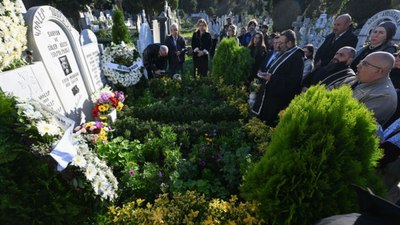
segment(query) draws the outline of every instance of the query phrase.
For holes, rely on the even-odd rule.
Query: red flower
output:
[[[94,117],[98,117],[99,115],[98,104],[93,108],[92,112],[92,116]]]
[[[113,107],[117,107],[118,105],[118,99],[114,98],[116,97],[111,97],[110,100],[112,104]]]

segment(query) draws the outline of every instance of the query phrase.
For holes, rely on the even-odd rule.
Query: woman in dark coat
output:
[[[358,50],[355,58],[350,67],[356,72],[357,70],[357,66],[365,57],[371,53],[379,51],[383,51],[391,53],[396,53],[397,49],[396,45],[392,41],[392,39],[395,34],[397,29],[395,24],[389,21],[380,23],[377,27],[374,28],[370,37],[370,44]]]
[[[197,73],[198,74],[203,77],[207,76],[208,70],[208,54],[210,50],[211,44],[211,36],[209,32],[208,31],[208,27],[207,22],[203,19],[199,19],[196,25],[197,28],[192,37],[193,60],[194,68],[194,75],[195,77]]]
[[[251,55],[254,59],[255,61],[252,68],[251,75],[251,80],[252,80],[257,77],[257,72],[258,70],[261,66],[265,59],[266,55],[266,46],[264,42],[263,34],[261,32],[257,32],[251,39],[249,44],[248,47],[250,51]]]

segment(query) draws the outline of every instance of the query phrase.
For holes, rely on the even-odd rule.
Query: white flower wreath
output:
[[[114,84],[119,84],[125,87],[131,86],[137,84],[140,80],[142,76],[143,64],[138,52],[133,45],[126,45],[123,41],[120,45],[116,45],[112,43],[111,46],[106,48],[103,53],[102,58],[102,69],[104,73],[108,80]]]
[[[26,47],[26,29],[25,24],[21,13],[19,12],[20,8],[19,1],[0,0],[0,72],[7,67],[16,60],[21,59],[22,52]]]

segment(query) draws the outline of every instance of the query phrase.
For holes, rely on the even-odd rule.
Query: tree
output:
[[[130,43],[131,41],[129,32],[127,27],[124,22],[123,12],[117,7],[116,8],[112,16],[113,21],[112,32],[112,39],[115,44],[120,44],[122,41],[126,43]]]
[[[352,183],[361,186],[370,188],[377,193],[382,194],[384,189],[382,181],[378,176],[375,168],[377,161],[381,155],[376,134],[377,126],[371,112],[362,104],[352,97],[350,87],[344,87],[330,91],[326,90],[324,86],[317,86],[311,88],[305,93],[295,98],[288,107],[281,115],[279,124],[272,133],[271,141],[262,159],[247,171],[244,177],[244,182],[241,187],[242,193],[246,200],[255,200],[261,203],[260,209],[267,224],[292,225],[303,225],[314,224],[318,219],[337,214],[343,214],[357,211],[357,200],[355,191],[351,187]]]

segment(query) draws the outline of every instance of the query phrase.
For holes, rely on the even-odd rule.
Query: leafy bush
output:
[[[113,21],[112,32],[112,37],[113,43],[118,44],[122,43],[120,42],[131,43],[130,35],[129,31],[124,22],[124,18],[123,13],[120,9],[116,8],[112,16]]]
[[[244,140],[245,133],[240,129],[235,129],[230,136],[221,136],[216,132],[206,133],[196,142],[187,156],[185,161],[182,162],[179,169],[179,179],[174,180],[171,186],[172,190],[180,192],[187,190],[195,190],[206,195],[206,198],[216,197],[226,199],[229,195],[238,193],[238,188],[244,172],[253,161],[252,145]]]
[[[151,200],[155,198],[161,192],[164,185],[168,185],[170,178],[176,170],[181,159],[181,154],[179,148],[176,144],[176,135],[172,132],[171,128],[163,127],[159,137],[151,133],[146,135],[147,140],[143,144],[138,141],[129,141],[119,137],[114,139],[110,142],[97,145],[97,151],[100,157],[107,160],[113,166],[120,178],[120,188],[122,192],[119,199],[123,202],[134,199],[141,198],[145,198]]]
[[[139,199],[134,202],[130,202],[122,207],[110,207],[107,217],[102,218],[100,223],[105,224],[264,224],[264,221],[258,216],[257,211],[258,206],[254,203],[244,202],[239,202],[237,196],[231,196],[230,200],[226,201],[218,199],[206,200],[204,195],[200,195],[195,192],[188,192],[184,193],[175,193],[171,196],[167,194],[162,194],[155,200],[154,204],[149,203],[145,204],[144,200]]]
[[[232,85],[239,85],[245,81],[249,76],[254,59],[251,57],[249,49],[238,45],[235,39],[224,38],[219,45],[215,55],[213,59],[213,76],[217,78],[222,78],[225,84]]]
[[[312,224],[318,219],[332,215],[353,212],[357,211],[357,201],[355,193],[350,184],[354,183],[361,186],[368,187],[378,193],[382,193],[383,187],[375,172],[374,168],[376,161],[380,156],[377,139],[375,133],[377,127],[370,111],[352,97],[350,88],[346,87],[328,92],[324,87],[318,86],[309,89],[306,93],[295,98],[283,114],[279,123],[272,135],[272,140],[261,161],[255,164],[246,174],[241,188],[243,196],[248,200],[256,200],[260,202],[262,213],[268,224],[290,225],[305,224]]]
[[[73,188],[67,181],[65,172],[59,173],[55,171],[54,160],[44,157],[40,158],[31,154],[30,143],[24,133],[17,132],[17,128],[23,126],[17,118],[17,111],[15,108],[15,100],[6,96],[0,91],[0,124],[2,124],[0,131],[0,183],[1,187],[0,194],[0,224],[80,224],[87,222],[103,209],[104,205],[99,199],[95,199],[83,190]]]

